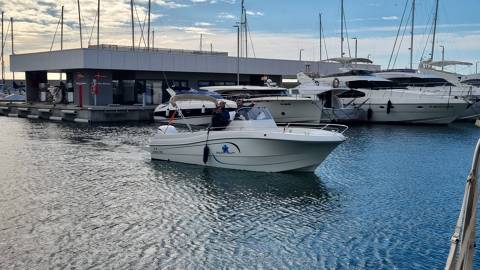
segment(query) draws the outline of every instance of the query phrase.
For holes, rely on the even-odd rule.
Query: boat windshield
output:
[[[273,119],[273,118],[270,113],[266,108],[258,107],[245,107],[238,110],[236,115],[235,120],[266,120]]]

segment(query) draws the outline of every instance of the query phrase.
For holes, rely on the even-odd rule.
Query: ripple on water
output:
[[[316,174],[270,174],[232,171],[164,162],[152,162],[143,148],[156,130],[156,125],[126,125],[80,126],[0,117],[0,148],[4,154],[0,156],[0,269],[95,268],[159,268],[214,268],[381,269],[430,269],[443,267],[451,234],[460,206],[463,187],[475,141],[480,134],[468,124],[457,124],[448,127],[356,126],[349,130],[347,142],[343,144],[317,169]]]

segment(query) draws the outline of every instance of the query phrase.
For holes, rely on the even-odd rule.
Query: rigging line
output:
[[[433,25],[431,25],[430,28],[429,33],[425,42],[425,44],[422,54],[421,59],[424,59],[425,54],[428,46],[429,44],[430,38],[433,32]]]
[[[4,39],[2,45],[3,43],[3,47],[2,49],[4,50],[6,45],[7,37],[9,35],[5,34],[7,35],[4,35]],[[8,22],[8,27],[7,25],[6,33],[8,33],[10,29],[10,22]],[[0,60],[2,59],[0,56]]]
[[[406,11],[408,6],[409,0],[406,0],[405,5],[402,16],[401,21],[398,28],[395,40],[394,45],[391,52],[388,64],[387,69],[390,69],[391,64],[393,56],[394,55],[398,40],[399,35],[405,18]]]
[[[425,46],[422,52],[421,59],[424,59],[425,54],[427,46],[428,46],[430,37],[432,33],[433,29],[433,22],[429,27],[425,27],[423,34],[423,36],[428,36],[425,42]],[[433,21],[433,12],[430,12],[428,17],[427,22]],[[428,31],[428,35],[427,35],[427,31]]]
[[[137,8],[135,2],[134,4],[134,8],[136,15],[139,26],[140,26],[141,34],[139,41],[139,43],[138,47],[140,47],[142,41],[142,39],[146,48],[146,44],[144,34],[145,18],[142,26],[142,24],[140,20]],[[146,14],[145,17],[146,19]]]
[[[250,40],[250,46],[251,46],[254,58],[256,58],[256,55],[252,39],[252,37],[249,24],[247,24],[247,29]]]
[[[405,22],[404,31],[403,29],[402,37],[400,41],[394,61],[392,67],[393,68],[395,67],[398,56],[400,52],[401,47],[406,33],[406,31],[408,27],[408,21],[409,23],[411,16],[411,12],[410,14],[406,21]]]
[[[92,37],[93,35],[93,31],[95,28],[96,23],[97,19],[96,21],[98,13],[97,11],[95,14],[95,16],[94,21],[92,26],[88,42],[89,47],[90,46]]]
[[[59,17],[59,20],[57,24],[53,39],[52,38],[51,48],[50,46],[50,50],[51,52],[55,41],[55,40],[58,29],[58,28],[60,24],[61,19]]]
[[[343,21],[345,29],[345,31],[347,42],[347,46],[349,54],[350,59],[351,57],[351,51],[350,47],[349,38],[347,26],[345,14],[345,11],[343,17],[344,15]]]
[[[322,39],[324,44],[324,48],[326,56],[326,59],[329,59],[328,54],[328,52],[326,44],[325,36],[324,32],[323,23],[321,27],[322,31]]]

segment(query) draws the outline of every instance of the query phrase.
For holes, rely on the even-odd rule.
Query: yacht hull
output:
[[[236,132],[233,138],[231,132],[219,131],[210,132],[207,139],[207,132],[181,133],[174,135],[162,135],[154,137],[150,145],[150,150],[152,159],[231,169],[266,172],[304,171],[313,172],[324,159],[346,138],[340,134],[322,136],[322,132],[309,136],[297,130],[293,133],[277,132]],[[204,149],[207,144],[209,151],[207,162],[204,164]]]
[[[395,123],[435,124],[448,124],[456,120],[458,116],[464,112],[468,104],[460,103],[454,103],[449,105],[445,104],[398,104],[392,103],[392,107],[388,113],[386,104],[364,104],[363,109],[367,112],[364,116],[365,121],[372,122]]]

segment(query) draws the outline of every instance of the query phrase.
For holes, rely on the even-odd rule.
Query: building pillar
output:
[[[25,71],[26,91],[26,102],[31,103],[40,101],[40,90],[39,85],[42,83],[48,83],[47,72],[48,71],[27,71],[26,73]]]
[[[105,106],[113,103],[112,71],[103,70],[77,70],[73,72],[74,96],[74,104],[78,106],[80,105],[80,103],[84,106],[94,106],[95,104],[98,106]],[[93,87],[93,83],[96,79],[98,89],[98,93],[96,96],[96,102]],[[82,88],[82,92],[80,95],[80,88]],[[82,102],[80,102],[80,97],[82,97]]]

